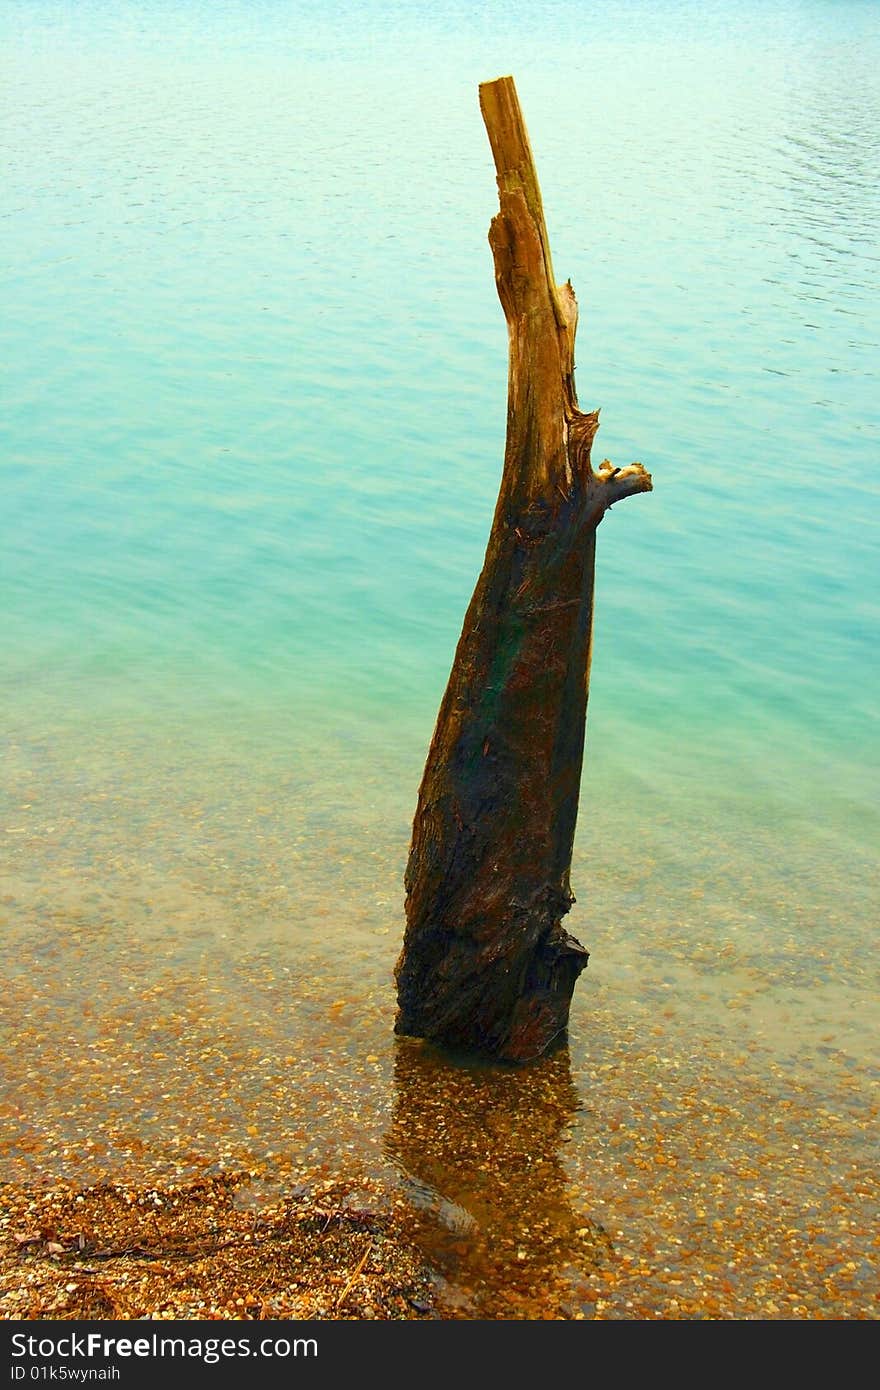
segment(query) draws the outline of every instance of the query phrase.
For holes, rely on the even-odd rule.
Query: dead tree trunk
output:
[[[489,228],[497,288],[508,326],[509,358],[507,437],[502,481],[482,571],[466,615],[421,783],[406,874],[406,933],[395,971],[398,1005],[395,1032],[518,1062],[538,1055],[567,1027],[572,990],[589,954],[560,924],[573,902],[569,878],[582,768],[591,643],[596,529],[607,509],[621,498],[651,489],[651,477],[639,463],[618,470],[606,460],[594,471],[589,457],[599,415],[578,410],[573,355],[578,306],[570,283],[555,284],[536,171],[513,80],[508,76],[480,85],[480,103],[497,170],[500,207]]]

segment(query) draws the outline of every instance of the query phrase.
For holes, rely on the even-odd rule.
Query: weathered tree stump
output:
[[[609,507],[622,498],[651,489],[651,477],[639,463],[616,469],[606,460],[594,471],[590,455],[599,415],[578,409],[573,357],[578,308],[570,282],[556,286],[535,167],[513,80],[507,76],[480,85],[480,103],[496,166],[500,208],[489,228],[497,288],[509,331],[509,369],[507,436],[502,480],[483,567],[468,609],[422,777],[405,880],[407,927],[395,973],[398,1003],[395,1032],[516,1062],[536,1057],[567,1027],[572,991],[589,954],[560,924],[573,902],[569,879],[581,779],[591,648],[596,528]]]

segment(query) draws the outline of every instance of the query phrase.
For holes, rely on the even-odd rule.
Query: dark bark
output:
[[[573,902],[569,878],[581,778],[591,646],[596,528],[609,507],[624,496],[651,489],[651,479],[639,463],[617,470],[606,460],[594,472],[590,454],[599,414],[579,411],[575,390],[573,356],[578,307],[570,284],[555,285],[535,167],[512,78],[506,77],[480,86],[480,102],[497,169],[500,209],[490,228],[496,283],[509,330],[508,436],[501,485],[483,568],[466,616],[422,778],[406,875],[406,934],[395,972],[399,1002],[395,1031],[518,1062],[537,1055],[567,1026],[572,990],[589,954],[560,924]]]

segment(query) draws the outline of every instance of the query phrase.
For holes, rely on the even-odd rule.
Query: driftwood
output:
[[[589,954],[560,924],[573,902],[569,879],[581,779],[591,648],[596,528],[610,505],[630,495],[651,490],[651,477],[639,463],[616,469],[606,459],[594,471],[590,455],[599,415],[579,410],[573,377],[577,306],[571,284],[556,285],[535,167],[513,80],[505,77],[480,85],[480,103],[496,166],[500,208],[489,229],[496,283],[510,336],[507,435],[502,481],[482,571],[467,612],[421,781],[405,881],[407,926],[395,973],[398,1003],[395,1032],[516,1062],[537,1056],[567,1027],[572,990]]]

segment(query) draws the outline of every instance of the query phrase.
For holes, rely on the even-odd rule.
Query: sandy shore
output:
[[[248,1174],[225,1174],[181,1185],[135,1189],[106,1184],[89,1187],[62,1186],[43,1190],[3,1185],[0,1221],[0,1316],[3,1320],[212,1319],[415,1319],[436,1316],[430,1271],[393,1216],[359,1187],[355,1195],[343,1183],[328,1183],[262,1207],[248,1204]]]

